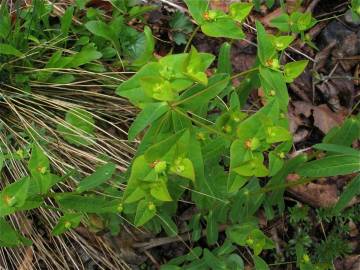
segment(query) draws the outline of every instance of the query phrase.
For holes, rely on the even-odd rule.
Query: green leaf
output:
[[[63,233],[68,230],[78,227],[83,217],[83,214],[73,213],[68,213],[59,218],[58,223],[57,223],[52,232],[53,235],[57,236]]]
[[[273,99],[277,100],[279,104],[281,109],[282,109],[287,112],[287,108],[289,101],[289,97],[284,77],[280,72],[272,70],[272,69],[264,67],[261,66],[259,70],[260,72],[260,78],[261,84],[266,95],[266,96],[269,100]]]
[[[192,47],[190,52],[184,63],[184,74],[189,77],[193,80],[198,82],[204,85],[207,85],[208,81],[207,75],[206,75],[205,71],[208,66],[212,63],[215,57],[213,55],[205,53],[198,53],[195,47]]]
[[[5,218],[0,218],[0,247],[15,247],[24,245],[29,246],[32,244],[32,241],[24,237],[14,230],[10,224],[6,222]]]
[[[147,162],[152,163],[152,162],[162,160],[166,153],[168,153],[170,150],[177,142],[182,136],[189,136],[189,134],[188,130],[181,130],[173,135],[155,144],[154,144],[147,149],[144,155]]]
[[[154,99],[149,98],[145,93],[140,84],[140,80],[144,77],[152,77],[156,78],[160,77],[159,69],[160,70],[162,66],[158,63],[149,63],[140,69],[136,74],[126,81],[120,84],[115,93],[130,100],[134,105],[138,106],[145,102],[150,102]]]
[[[8,44],[0,44],[0,55],[10,55],[14,56],[19,57],[23,56],[23,53],[22,53],[18,50],[12,46]]]
[[[351,147],[341,146],[343,145],[329,144],[321,143],[313,146],[313,148],[333,153],[341,154],[352,155],[356,156],[360,158],[360,151],[352,148]]]
[[[240,175],[245,176],[250,176],[263,177],[267,176],[269,172],[267,168],[264,165],[261,159],[254,158],[233,169],[234,171]]]
[[[57,128],[59,132],[67,142],[79,146],[88,145],[92,145],[93,143],[92,141],[94,137],[95,127],[95,122],[91,113],[83,109],[75,108],[68,111],[65,116],[65,120],[66,124],[59,124]]]
[[[140,84],[146,94],[150,97],[157,100],[164,101],[172,101],[176,99],[178,95],[177,94],[172,88],[170,82],[160,77],[144,77],[140,79]]]
[[[93,44],[90,44],[83,47],[80,52],[68,58],[72,60],[65,66],[72,68],[75,68],[89,63],[102,57],[102,54],[96,50],[96,49]]]
[[[21,179],[11,184],[6,185],[4,189],[0,192],[0,217],[2,217],[13,213],[17,211],[17,209],[21,207],[25,204],[29,194],[30,181],[28,177]]]
[[[249,3],[240,3],[234,2],[236,3],[231,3],[229,9],[229,15],[235,20],[241,22],[248,16],[251,11],[253,7],[253,4]]]
[[[257,37],[258,48],[258,52],[257,52],[260,62],[265,66],[269,65],[267,64],[268,60],[273,59],[273,58],[276,54],[276,50],[271,41],[271,39],[267,33],[266,33],[265,29],[262,24],[258,21],[256,21]]]
[[[201,223],[200,225],[201,214],[199,213],[194,215],[193,215],[189,223],[189,227],[192,231],[192,238],[190,238],[194,241],[198,241],[200,239],[202,232]]]
[[[290,19],[292,23],[290,25],[292,31],[295,32],[301,32],[305,31],[309,29],[316,24],[317,21],[313,18],[311,12],[309,12],[301,13],[296,11],[291,14]]]
[[[73,13],[74,11],[74,7],[70,6],[71,7],[68,7],[63,15],[63,16],[60,17],[61,27],[61,33],[65,36],[67,36],[72,22]]]
[[[282,14],[278,16],[271,20],[270,25],[273,26],[277,28],[282,32],[290,32],[290,27],[289,22],[290,24],[290,18],[288,14],[284,13],[282,13]]]
[[[351,182],[346,186],[344,191],[341,195],[338,201],[334,207],[333,206],[332,212],[336,215],[340,214],[342,210],[346,208],[351,200],[356,196],[360,194],[360,175],[358,175],[358,176],[351,180]]]
[[[97,20],[95,21],[90,21],[85,24],[86,29],[87,29],[93,34],[97,36],[101,37],[110,41],[115,41],[117,36],[109,25],[101,21]]]
[[[220,18],[213,21],[207,21],[202,24],[201,27],[202,32],[207,35],[213,37],[222,37],[234,39],[241,39],[245,38],[245,35],[241,28],[239,27],[235,21],[230,18]]]
[[[10,13],[8,9],[8,5],[7,5],[6,1],[2,1],[3,4],[1,5],[0,10],[0,37],[4,39],[8,38],[9,33],[10,35],[11,27],[11,20]],[[1,52],[1,48],[0,50]]]
[[[354,140],[360,138],[360,122],[358,117],[358,119],[354,117],[349,117],[351,118],[346,119],[344,123],[339,127],[335,127],[329,131],[326,135],[323,140],[323,143],[332,144],[336,144],[341,145],[350,146]]]
[[[313,161],[306,163],[297,169],[297,173],[302,176],[311,177],[326,177],[331,176],[344,175],[359,172],[360,170],[360,165],[359,158],[353,155],[332,155],[322,159]]]
[[[145,197],[145,192],[139,187],[136,188],[131,190],[132,189],[127,188],[126,191],[126,196],[124,196],[126,199],[125,198],[124,203],[130,204],[138,201]]]
[[[167,182],[165,178],[165,177],[161,176],[163,177],[159,177],[159,179],[154,183],[151,186],[150,192],[153,197],[158,200],[161,201],[167,202],[172,201],[172,199],[169,193],[166,183]]]
[[[79,192],[83,192],[94,188],[102,184],[111,178],[114,173],[116,169],[116,165],[112,163],[108,163],[96,169],[95,172],[81,180],[77,188],[78,193]]]
[[[195,0],[197,1],[191,0],[184,0],[188,8],[191,15],[195,20],[198,24],[202,24],[205,20],[204,19],[204,13],[208,10],[209,6],[209,1],[207,0]]]
[[[272,126],[274,127],[268,127],[267,129],[267,133],[266,142],[272,144],[270,143],[275,143],[287,141],[291,140],[292,137],[291,136],[290,132],[286,129],[282,127],[276,126]]]
[[[227,269],[225,262],[215,256],[212,252],[205,248],[204,251],[204,259],[208,267],[209,268],[214,270],[215,269]],[[200,268],[194,268],[197,269],[202,269]]]
[[[140,53],[135,60],[132,63],[133,66],[142,66],[148,62],[150,61],[153,56],[153,53],[155,45],[155,41],[152,34],[151,29],[147,26],[145,26],[144,30],[144,34],[145,40],[143,48],[141,51],[141,55]]]
[[[74,210],[79,212],[92,213],[117,213],[117,208],[119,204],[119,200],[109,200],[101,196],[85,196],[77,195],[69,193],[70,194],[64,193],[60,193],[55,195],[55,200],[59,205],[61,209],[68,210]]]
[[[255,269],[258,270],[270,270],[269,266],[267,264],[261,257],[254,255],[256,256],[253,256],[254,263],[255,265]]]
[[[159,219],[165,231],[168,236],[177,236],[178,234],[178,230],[177,226],[171,218],[171,217],[165,214],[160,214],[159,217]]]
[[[34,144],[32,148],[31,155],[28,165],[29,170],[32,175],[36,176],[40,174],[44,174],[49,171],[50,162],[47,156],[41,147],[36,144]]]
[[[191,160],[187,158],[177,158],[179,159],[175,160],[174,164],[170,169],[171,172],[185,178],[195,181],[195,172],[193,164]]]
[[[139,114],[129,129],[128,134],[129,141],[130,140],[134,140],[137,135],[150,124],[157,119],[167,112],[169,109],[168,103],[164,102],[160,102],[158,103],[152,103],[146,104],[142,111]]]
[[[227,73],[227,74],[231,75],[232,71],[231,54],[231,44],[227,42],[225,42],[221,45],[218,58],[218,62],[217,73]]]
[[[214,98],[222,92],[229,83],[230,78],[228,74],[216,74],[209,79],[209,82],[207,88],[202,85],[196,85],[183,93],[180,100],[187,100],[183,104],[182,102],[181,107],[192,110],[197,109],[201,106],[206,105],[210,100]]]
[[[206,235],[207,239],[207,243],[210,245],[212,245],[216,243],[218,239],[218,226],[217,222],[215,218],[214,212],[211,210],[210,210],[206,220],[207,220]]]
[[[290,83],[302,73],[305,69],[309,61],[307,60],[301,60],[299,61],[291,62],[286,64],[284,68],[284,73],[286,82]]]
[[[248,237],[253,229],[255,224],[249,223],[244,223],[246,224],[232,226],[226,230],[226,234],[229,239],[233,242],[241,246],[245,246],[246,244],[247,237]]]
[[[294,41],[295,37],[293,36],[278,36],[276,37],[272,37],[272,41],[273,45],[276,49],[276,50],[281,51],[285,49]]]
[[[145,201],[147,200],[144,200],[140,201],[136,210],[136,213],[134,222],[135,226],[139,227],[143,225],[149,221],[154,217],[156,213],[156,209],[155,205],[151,202]]]

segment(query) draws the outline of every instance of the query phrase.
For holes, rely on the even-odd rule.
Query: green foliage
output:
[[[173,33],[172,33],[174,41],[177,45],[187,44],[187,35],[191,33],[193,30],[193,25],[189,19],[186,15],[178,11],[173,14],[173,15],[170,21],[169,20],[169,24]]]
[[[55,236],[82,225],[91,225],[90,217],[95,215],[105,221],[106,227],[116,234],[123,220],[156,233],[163,231],[170,236],[176,236],[181,229],[175,218],[178,213],[179,202],[190,202],[197,211],[185,225],[193,243],[205,237],[208,247],[195,246],[188,254],[170,260],[162,269],[244,269],[244,263],[237,250],[241,246],[248,249],[256,269],[271,269],[262,255],[276,247],[257,223],[257,211],[262,208],[269,220],[285,211],[284,195],[287,175],[297,173],[301,178],[299,183],[322,177],[359,173],[359,152],[349,147],[359,136],[359,118],[350,118],[327,134],[322,143],[314,146],[314,156],[300,155],[293,157],[289,156],[293,143],[287,113],[289,98],[287,83],[293,82],[304,70],[308,64],[307,59],[282,64],[281,56],[299,34],[305,41],[305,33],[317,22],[310,13],[295,12],[278,16],[271,24],[287,35],[270,35],[259,21],[256,22],[257,38],[257,60],[252,68],[234,75],[231,63],[231,41],[222,43],[217,60],[216,72],[208,72],[209,67],[213,67],[216,56],[199,51],[194,47],[184,53],[172,54],[157,59],[153,57],[155,42],[150,28],[145,26],[143,31],[137,31],[127,24],[132,18],[143,19],[142,15],[154,7],[133,5],[128,1],[112,1],[114,8],[112,19],[107,21],[100,10],[88,9],[81,25],[72,24],[73,16],[82,14],[87,1],[78,1],[66,10],[58,25],[51,25],[54,31],[42,31],[40,25],[50,25],[49,15],[53,7],[43,3],[36,10],[40,15],[33,20],[25,19],[20,27],[28,29],[27,34],[14,30],[6,6],[2,5],[0,11],[0,48],[1,72],[7,72],[9,81],[15,81],[31,91],[30,82],[37,81],[62,85],[73,82],[80,74],[64,75],[57,71],[64,69],[72,69],[99,74],[107,70],[106,62],[117,68],[136,71],[132,77],[119,85],[114,92],[141,110],[128,130],[128,140],[139,142],[138,149],[124,178],[122,189],[110,184],[119,182],[116,163],[107,162],[85,177],[75,176],[77,188],[67,193],[53,187],[60,182],[69,180],[70,172],[61,177],[54,169],[48,155],[46,142],[33,135],[30,156],[19,151],[18,158],[27,164],[27,176],[7,185],[0,192],[0,232],[0,246],[10,247],[30,244],[29,240],[20,235],[7,221],[8,216],[18,212],[47,206],[47,200],[51,199],[62,214],[53,230]],[[236,2],[230,4],[228,13],[218,10],[210,10],[208,0],[185,0],[191,15],[205,35],[239,40],[245,37],[241,25],[253,8],[253,4]],[[332,236],[317,245],[318,259],[308,257],[311,239],[307,236],[308,207],[295,207],[290,209],[290,223],[294,226],[300,224],[303,229],[298,231],[291,242],[299,269],[312,269],[345,253],[346,248],[342,240]],[[66,112],[64,120],[56,127],[63,139],[76,147],[91,147],[96,141],[96,121],[91,113],[79,106]],[[176,13],[170,23],[176,44],[186,44],[186,35],[194,31],[189,19],[180,13]],[[331,218],[338,215],[359,192],[359,177],[355,176],[345,189],[338,202],[331,210]],[[254,88],[263,90],[261,106],[256,112],[251,112],[243,105]],[[10,61],[19,61],[37,70],[32,74],[18,72]],[[44,41],[54,41],[62,50],[39,49]],[[46,54],[46,61],[24,57],[35,50],[35,54]],[[0,167],[10,159],[5,155],[0,157]],[[334,253],[326,256],[324,251],[333,247]],[[219,231],[220,225],[227,225],[225,234]],[[233,84],[235,78],[241,82],[237,89]],[[77,37],[73,42],[64,41],[71,36]],[[272,6],[275,1],[266,1],[267,6]],[[35,12],[35,7],[25,12]]]
[[[252,8],[252,5],[247,3],[231,3],[229,9],[229,13],[227,14],[220,10],[209,9],[209,1],[207,0],[191,1],[193,0],[185,0],[185,1],[192,16],[205,34],[212,37],[224,37],[234,39],[241,39],[245,37],[245,35],[242,30],[238,25],[238,22],[242,22],[247,16],[250,12]]]
[[[351,3],[351,10],[354,22],[355,21],[360,21],[360,1],[358,0],[352,0]]]
[[[83,109],[72,109],[66,113],[65,120],[65,124],[58,124],[58,130],[62,135],[66,141],[75,145],[91,145],[95,130],[95,121],[90,113]]]

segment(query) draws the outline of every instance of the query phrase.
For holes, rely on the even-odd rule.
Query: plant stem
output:
[[[189,39],[185,47],[184,52],[185,53],[187,52],[195,35],[198,31],[200,28],[200,26],[197,26],[194,30],[189,38]]]
[[[204,89],[198,92],[193,95],[178,101],[178,102],[173,103],[172,106],[177,106],[186,102],[187,102],[193,98],[201,95],[212,89],[213,87],[217,86],[217,85],[227,81],[227,79],[226,79],[219,81]],[[258,67],[256,67],[234,75],[231,78],[230,76],[230,80],[243,76],[258,70]]]
[[[232,136],[226,134],[205,124],[202,123],[202,122],[195,119],[189,116],[185,113],[179,109],[175,107],[172,107],[173,111],[174,111],[190,120],[200,126],[208,130],[209,132],[214,133],[218,135],[222,136],[232,141],[232,140],[237,139]]]

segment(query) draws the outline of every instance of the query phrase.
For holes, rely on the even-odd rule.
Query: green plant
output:
[[[58,74],[57,70],[74,69],[94,73],[100,77],[99,82],[107,84],[109,77],[99,75],[107,69],[103,61],[109,61],[114,67],[138,71],[133,76],[116,87],[116,93],[141,110],[127,132],[130,142],[138,138],[140,143],[128,172],[120,177],[116,172],[116,165],[103,156],[99,157],[105,164],[86,177],[76,176],[76,188],[65,192],[58,188],[59,184],[70,179],[77,170],[63,174],[54,170],[46,153],[47,143],[36,132],[27,132],[31,146],[25,152],[17,152],[19,159],[27,164],[28,175],[5,187],[0,194],[0,228],[7,233],[0,237],[0,246],[27,245],[31,243],[13,229],[7,221],[8,216],[18,212],[43,207],[63,213],[53,231],[56,236],[83,223],[94,230],[98,218],[102,221],[101,229],[107,228],[116,236],[125,221],[158,234],[162,231],[171,236],[179,234],[178,223],[173,219],[178,211],[179,201],[185,198],[195,204],[198,211],[187,225],[193,241],[198,241],[203,235],[204,226],[208,248],[195,247],[190,253],[169,262],[163,269],[245,269],[242,259],[236,252],[236,247],[248,249],[256,269],[271,269],[261,256],[264,251],[274,249],[274,243],[261,229],[256,213],[263,208],[269,221],[285,209],[284,194],[286,187],[310,182],[319,177],[359,173],[359,152],[349,147],[359,136],[359,117],[348,118],[342,127],[336,128],[326,135],[322,144],[316,145],[314,155],[301,155],[291,158],[287,155],[292,147],[292,137],[289,131],[287,112],[289,100],[287,85],[302,73],[308,64],[306,60],[282,63],[281,56],[294,40],[293,34],[299,34],[305,40],[305,31],[311,28],[316,22],[309,13],[296,12],[279,16],[272,24],[287,35],[269,35],[260,22],[256,21],[257,39],[257,60],[252,69],[236,74],[232,72],[230,57],[231,44],[226,42],[222,45],[214,73],[210,77],[206,71],[214,65],[215,55],[200,52],[194,47],[183,53],[168,55],[157,60],[152,56],[154,41],[150,28],[145,26],[143,34],[131,28],[124,22],[150,9],[124,5],[125,1],[110,1],[116,8],[111,21],[106,24],[98,10],[88,10],[83,25],[72,25],[72,13],[84,8],[84,1],[77,1],[77,6],[68,8],[53,34],[31,32],[31,42],[16,47],[16,40],[24,38],[24,34],[16,32],[1,48],[1,76],[20,85],[25,85],[31,94],[33,78],[43,83],[68,84],[76,80],[79,75],[69,74]],[[240,25],[253,8],[249,3],[232,3],[227,14],[218,10],[209,10],[209,1],[185,1],[200,30],[209,36],[236,39],[245,38]],[[80,106],[67,110],[64,122],[58,123],[56,130],[68,144],[80,147],[93,146],[96,140],[95,116]],[[315,265],[307,253],[309,240],[304,232],[299,231],[295,245],[298,266],[302,269],[314,269]],[[339,213],[357,193],[359,177],[355,177],[332,210],[334,214]],[[263,93],[256,113],[245,112],[245,104],[252,89],[261,87]],[[34,74],[20,73],[14,79],[12,61],[24,60],[23,65],[38,70]],[[38,61],[25,58],[33,49],[36,54],[47,52],[49,58],[38,67]],[[5,22],[0,31],[1,43],[10,35],[9,17],[2,17]],[[41,38],[64,49],[54,51],[32,43]],[[292,223],[304,222],[306,214],[292,209]],[[286,183],[286,176],[291,173],[297,173],[300,179],[294,183]],[[219,225],[226,225],[225,242],[219,238]],[[45,5],[41,23],[47,25],[49,7]],[[320,245],[319,250],[340,242],[335,238]],[[1,156],[0,163],[9,163],[12,153]],[[77,37],[71,44],[64,41],[71,34]],[[233,79],[240,79],[240,87],[233,86]],[[1,11],[6,14],[6,5],[2,4]],[[219,244],[219,248],[211,249],[215,244]],[[56,206],[47,204],[50,199]],[[322,153],[324,157],[317,159]]]
[[[359,21],[360,19],[360,1],[358,0],[352,0],[351,3],[351,10],[354,21]]]

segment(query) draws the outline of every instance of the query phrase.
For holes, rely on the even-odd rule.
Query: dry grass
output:
[[[75,70],[63,69],[55,72],[75,75],[77,79],[74,83],[66,84],[51,84],[34,81],[30,82],[32,91],[30,93],[3,82],[0,85],[0,148],[3,153],[9,153],[13,156],[2,171],[0,186],[0,190],[5,186],[27,175],[26,163],[16,157],[16,151],[23,149],[30,149],[31,143],[41,141],[47,144],[46,152],[52,162],[53,170],[59,174],[63,174],[73,169],[85,175],[91,173],[95,167],[103,162],[100,157],[107,156],[116,164],[119,171],[124,171],[128,165],[135,151],[132,145],[126,140],[127,136],[126,130],[135,113],[133,108],[125,100],[115,96],[113,88],[124,80],[124,75],[114,72],[98,74],[79,69]],[[35,243],[32,247],[20,248],[0,248],[0,266],[7,270],[22,269],[94,269],[92,265],[97,265],[98,269],[124,269],[128,268],[116,251],[102,238],[83,230],[72,231],[60,237],[51,237],[51,231],[61,214],[45,207],[28,212],[11,215],[10,222]],[[96,137],[94,144],[88,147],[75,147],[64,140],[55,127],[59,124],[66,124],[64,120],[65,112],[73,108],[83,108],[90,112],[95,119]],[[63,191],[70,191],[74,185],[75,181],[68,181],[64,184],[60,184],[57,188]],[[23,72],[37,72],[34,68],[26,70],[22,67],[13,66]],[[47,201],[47,206],[52,206],[52,201]],[[46,58],[41,60],[46,62]]]

